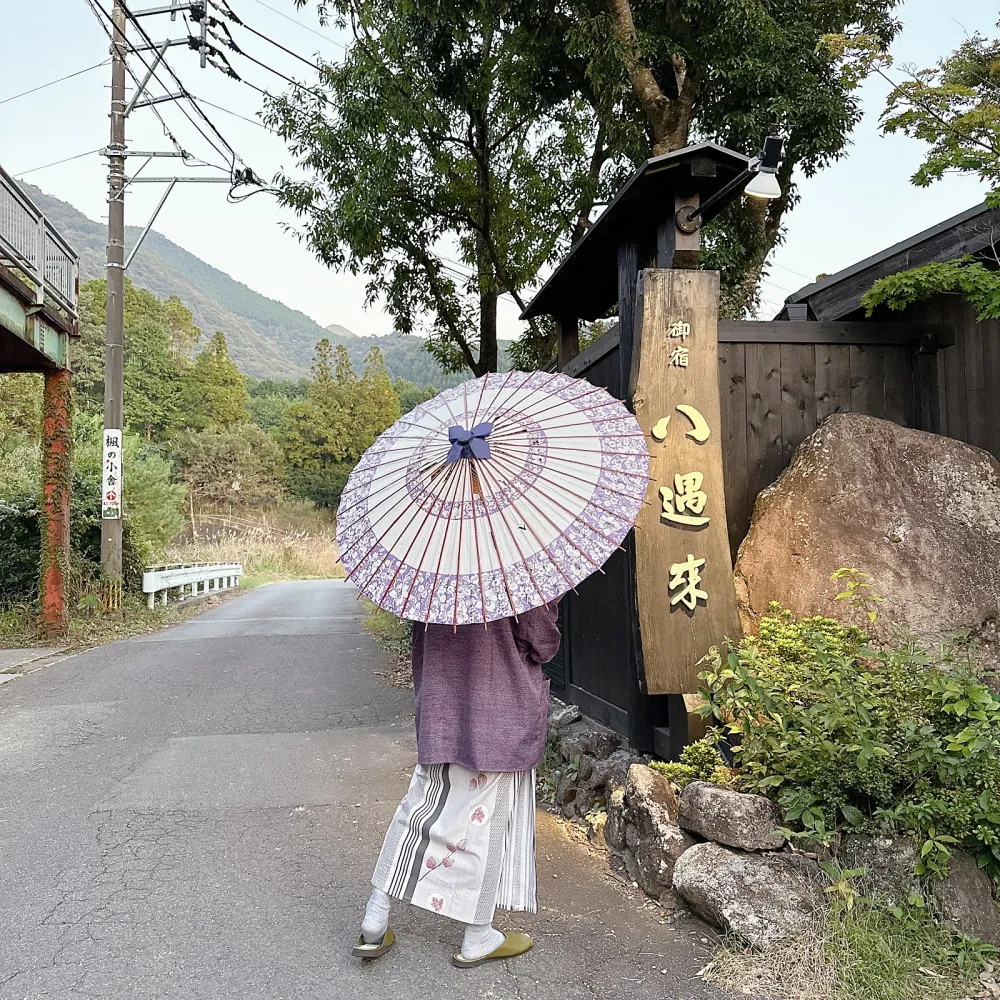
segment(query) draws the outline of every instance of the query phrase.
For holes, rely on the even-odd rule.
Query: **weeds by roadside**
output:
[[[144,599],[131,595],[124,595],[121,610],[114,612],[104,612],[84,602],[72,612],[68,638],[56,645],[70,653],[114,641],[154,632],[186,620],[238,596],[254,585],[252,581],[242,580],[240,588],[182,602],[175,602],[149,610]],[[27,648],[54,644],[38,637],[37,620],[37,607],[32,604],[20,604],[0,608],[0,647]]]
[[[226,512],[198,511],[193,522],[189,521],[181,535],[170,544],[163,559],[169,562],[241,562],[247,576],[269,580],[323,578],[345,578],[335,538],[335,523],[331,514],[303,504],[287,504],[276,510],[265,512]]]
[[[829,910],[817,916],[809,931],[764,951],[749,949],[738,938],[727,939],[701,975],[706,981],[736,992],[794,1000],[953,1000],[1000,995],[992,970],[997,948],[955,933],[935,919],[919,896],[912,896],[906,905],[890,907],[854,893],[849,871],[826,890],[835,896]]]
[[[370,600],[363,598],[362,602],[365,609],[365,615],[362,621],[363,629],[394,657],[394,664],[388,669],[378,674],[388,686],[399,688],[413,688],[412,670],[410,663],[411,639],[411,629],[409,623],[379,608]]]

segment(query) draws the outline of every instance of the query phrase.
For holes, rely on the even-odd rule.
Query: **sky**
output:
[[[0,1],[0,25],[7,39],[36,37],[43,13],[45,44],[7,45],[0,63],[0,165],[98,220],[106,220],[106,163],[96,152],[50,167],[51,163],[101,148],[108,142],[109,65],[99,67],[21,98],[14,95],[102,62],[108,55],[108,40],[86,0]],[[925,150],[922,143],[899,136],[881,136],[878,123],[890,85],[874,77],[862,85],[864,115],[843,158],[811,178],[799,178],[802,202],[787,218],[787,237],[773,255],[760,316],[773,316],[786,296],[822,273],[833,272],[982,201],[985,188],[974,178],[950,176],[925,190],[908,183]],[[335,273],[322,266],[294,235],[295,217],[264,193],[237,205],[227,203],[223,184],[186,184],[176,186],[154,227],[165,236],[253,289],[303,311],[324,326],[336,322],[363,336],[391,333],[392,321],[377,303],[366,307],[363,276]],[[235,151],[260,176],[269,180],[278,170],[294,170],[294,159],[281,140],[254,121],[261,105],[260,93],[209,68],[200,69],[196,52],[181,47],[170,50],[170,62],[188,91],[207,102],[203,108]],[[929,66],[975,32],[994,34],[998,4],[984,0],[906,0],[899,13],[905,27],[893,49],[897,79],[906,65]],[[335,60],[343,51],[344,33],[317,23],[314,4],[301,11],[290,0],[228,0],[245,24],[299,54]],[[232,25],[233,36],[245,51],[287,76],[308,80],[312,70],[273,45]],[[171,149],[151,108],[134,110],[127,123],[128,146],[134,151]],[[172,103],[156,107],[183,147],[204,159],[221,160]],[[144,226],[164,189],[161,184],[136,184],[127,192],[126,222]],[[284,80],[231,52],[232,66],[250,83],[279,92]],[[156,15],[143,21],[156,41],[185,35],[183,22]],[[517,308],[507,297],[500,299],[500,335],[518,335]],[[144,169],[148,177],[172,174],[180,161],[159,159]],[[167,0],[133,0],[132,8],[160,6]],[[187,174],[218,174],[203,167]],[[92,1],[110,11],[111,0]]]

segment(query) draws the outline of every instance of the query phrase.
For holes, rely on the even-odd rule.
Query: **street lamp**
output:
[[[748,196],[765,200],[770,200],[780,197],[781,189],[776,177],[777,168],[781,158],[782,148],[782,140],[775,136],[769,136],[765,141],[764,148],[759,159],[756,176],[751,179],[744,189],[744,193]]]
[[[676,226],[682,233],[693,234],[701,228],[703,216],[712,208],[724,206],[741,187],[746,195],[763,200],[770,200],[780,197],[781,189],[775,176],[781,157],[783,143],[779,136],[767,136],[763,150],[758,158],[749,163],[746,170],[698,206],[681,208],[675,215]]]

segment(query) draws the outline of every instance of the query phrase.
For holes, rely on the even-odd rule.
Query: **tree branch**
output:
[[[616,32],[623,48],[625,66],[636,97],[645,115],[652,134],[654,154],[666,151],[671,137],[670,116],[670,100],[664,93],[651,68],[641,51],[631,7],[630,0],[607,0]]]

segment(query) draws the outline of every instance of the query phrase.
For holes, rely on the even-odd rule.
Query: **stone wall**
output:
[[[659,903],[672,909],[680,902],[717,928],[737,934],[753,946],[764,948],[806,930],[827,902],[826,880],[815,857],[793,849],[777,831],[781,818],[777,804],[766,798],[695,781],[681,791],[648,765],[649,757],[630,753],[619,735],[581,717],[579,708],[554,701],[549,720],[548,780],[554,787],[555,805],[565,818],[587,822],[592,840],[607,846],[612,864]],[[947,879],[930,887],[930,899],[940,916],[962,932],[1000,946],[1000,915],[993,896],[994,885],[969,854],[956,849]],[[904,899],[919,886],[913,874],[918,846],[906,838],[845,836],[839,850],[842,867],[866,869],[858,890],[890,901]]]

